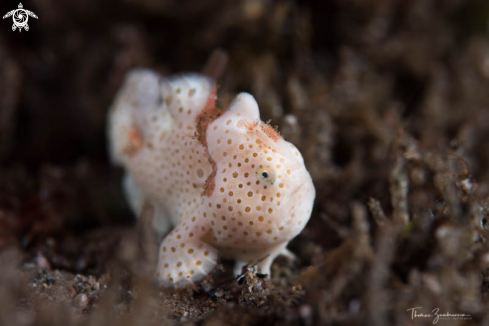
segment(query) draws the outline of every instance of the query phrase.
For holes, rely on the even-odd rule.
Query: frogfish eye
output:
[[[264,166],[260,166],[260,167],[256,172],[256,174],[259,180],[264,182],[267,184],[273,184],[277,176],[276,172],[272,167],[268,166],[262,167]]]

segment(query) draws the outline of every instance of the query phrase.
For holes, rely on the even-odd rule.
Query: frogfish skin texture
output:
[[[135,70],[129,73],[109,112],[108,121],[109,148],[112,161],[125,169],[124,186],[128,200],[135,214],[139,214],[146,200],[155,207],[154,228],[161,234],[166,234],[160,246],[156,275],[165,286],[182,287],[200,280],[213,270],[219,256],[235,259],[235,273],[239,274],[244,265],[257,262],[262,273],[269,274],[271,263],[280,254],[291,255],[286,248],[289,241],[299,234],[309,220],[315,196],[315,189],[300,152],[294,145],[286,141],[270,126],[260,120],[259,108],[252,95],[245,93],[238,94],[225,112],[215,108],[216,85],[214,80],[200,74],[187,74],[163,77],[149,70]]]

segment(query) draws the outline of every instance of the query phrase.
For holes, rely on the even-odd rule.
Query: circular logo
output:
[[[17,27],[23,27],[27,24],[28,18],[28,16],[24,9],[17,9],[13,15],[13,19],[14,23]]]

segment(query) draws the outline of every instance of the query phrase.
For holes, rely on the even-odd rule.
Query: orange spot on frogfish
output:
[[[267,124],[263,123],[262,122],[261,127],[262,131],[269,137],[276,142],[280,139],[280,136],[274,128]]]
[[[144,140],[139,129],[136,127],[131,127],[128,132],[127,139],[127,141],[125,145],[123,150],[124,154],[131,156],[135,154],[144,144]]]

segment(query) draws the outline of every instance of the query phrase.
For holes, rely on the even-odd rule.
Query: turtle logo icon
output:
[[[30,16],[37,19],[39,17],[32,12],[28,10],[23,9],[23,7],[22,3],[19,3],[18,8],[9,12],[3,16],[3,19],[7,18],[11,16],[13,17],[13,20],[12,31],[14,31],[18,29],[20,33],[23,28],[27,31],[29,30],[29,27],[27,23],[28,21],[28,17]]]

